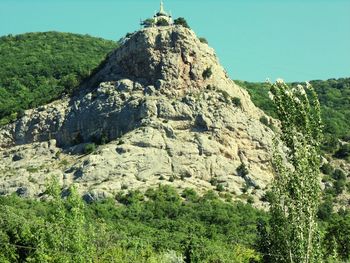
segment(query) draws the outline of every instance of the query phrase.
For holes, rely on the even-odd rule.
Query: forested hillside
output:
[[[81,35],[68,33],[48,32],[43,33],[30,33],[14,36],[10,35],[0,37],[0,125],[5,124],[15,119],[20,115],[23,110],[45,104],[55,99],[59,98],[62,94],[69,93],[85,78],[90,75],[91,71],[100,63],[111,50],[117,47],[117,43],[112,41],[97,38],[86,35]]]
[[[310,81],[310,83],[315,89],[318,95],[321,106],[322,117],[325,127],[324,126],[325,141],[323,147],[324,150],[331,153],[337,152],[341,147],[338,141],[338,139],[349,142],[350,140],[350,78],[341,78],[339,79],[330,79],[325,81],[319,80]],[[243,81],[237,81],[241,86],[247,89],[251,96],[254,103],[268,114],[275,117],[273,105],[268,97],[269,84],[265,83],[254,83]],[[348,157],[350,151],[342,148],[343,156],[338,157]],[[293,85],[297,85],[299,83],[290,83]]]

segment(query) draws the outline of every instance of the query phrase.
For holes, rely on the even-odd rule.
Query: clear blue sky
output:
[[[215,49],[221,62],[227,70],[232,78],[253,81],[263,81],[268,77],[272,80],[281,77],[288,81],[350,77],[350,0],[164,0],[166,9],[171,11],[174,17],[185,17],[198,36],[204,36]],[[51,30],[87,34],[113,40],[117,40],[128,32],[138,30],[140,18],[150,17],[159,6],[159,0],[0,0],[0,35]]]

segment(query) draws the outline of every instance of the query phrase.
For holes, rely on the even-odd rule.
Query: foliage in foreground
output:
[[[257,233],[255,223],[259,217],[266,220],[266,213],[262,212],[242,203],[232,203],[219,200],[213,192],[209,192],[202,197],[198,197],[194,190],[185,190],[182,198],[176,193],[175,189],[162,185],[158,189],[148,190],[145,195],[137,191],[118,195],[117,198],[122,205],[118,205],[111,199],[87,205],[78,196],[75,189],[71,189],[67,198],[61,200],[61,191],[57,184],[53,184],[49,189],[50,198],[46,201],[40,201],[21,199],[14,196],[0,198],[0,208],[2,216],[0,220],[0,262],[137,262],[238,262],[258,262],[260,255],[253,249]]]
[[[281,262],[318,263],[321,261],[320,236],[316,216],[320,200],[320,145],[322,134],[320,112],[320,107],[317,96],[311,85],[307,83],[306,87],[310,94],[309,97],[301,84],[294,88],[287,85],[281,80],[272,85],[270,95],[276,106],[278,118],[281,122],[281,136],[275,143],[274,156],[272,160],[275,173],[275,178],[272,189],[273,195],[271,202],[271,216],[270,249],[272,262]],[[283,155],[280,149],[286,149]]]
[[[56,183],[49,188],[50,198],[40,201],[20,198],[16,196],[0,197],[0,262],[124,262],[128,263],[139,262],[165,262],[229,263],[250,262],[268,262],[270,254],[266,249],[268,239],[265,230],[270,228],[268,214],[240,202],[221,201],[212,191],[200,198],[192,189],[186,189],[181,196],[171,187],[161,186],[157,189],[150,189],[144,195],[137,191],[117,195],[118,202],[112,199],[86,204],[78,196],[74,188],[70,189],[70,194],[63,200],[60,196],[61,192]],[[350,213],[345,211],[334,213],[330,210],[322,213],[327,215],[321,225],[324,233],[323,250],[335,262],[350,260]]]

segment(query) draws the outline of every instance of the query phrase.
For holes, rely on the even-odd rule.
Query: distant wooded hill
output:
[[[17,118],[23,110],[36,107],[47,103],[58,98],[64,94],[70,93],[85,78],[90,75],[91,71],[101,62],[110,51],[117,47],[116,42],[90,36],[67,33],[51,32],[43,33],[30,33],[13,36],[11,35],[0,37],[0,125],[5,124]]]
[[[9,35],[0,38],[0,126],[16,119],[24,110],[42,105],[58,98],[64,94],[68,94],[99,65],[110,51],[118,46],[117,42],[97,38],[86,35],[54,32],[47,32],[43,33],[30,33],[13,36]],[[340,79],[331,79],[324,81],[319,80],[311,81],[319,96],[322,108],[322,116],[325,123],[325,133],[326,141],[323,149],[329,152],[335,152],[339,146],[338,139],[350,141],[350,78],[342,78]],[[243,81],[236,81],[240,85],[248,90],[254,103],[268,114],[274,117],[274,109],[267,95],[268,83],[254,83]]]
[[[341,79],[318,80],[310,81],[311,84],[315,89],[318,95],[321,106],[322,117],[325,127],[324,126],[325,141],[323,147],[325,151],[333,153],[337,151],[340,146],[338,141],[339,139],[350,142],[350,78],[339,78]],[[273,105],[268,97],[269,84],[265,83],[255,83],[243,81],[235,81],[241,86],[247,89],[250,94],[252,99],[256,106],[258,106],[271,116],[275,116]],[[290,85],[296,85],[300,83],[294,82]]]

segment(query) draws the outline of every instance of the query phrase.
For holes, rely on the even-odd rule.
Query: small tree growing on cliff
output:
[[[175,25],[180,25],[186,28],[190,28],[190,27],[187,22],[185,18],[181,17],[180,17],[174,20],[174,22]]]
[[[152,18],[149,18],[141,22],[141,25],[147,28],[147,27],[151,27],[154,26],[155,22],[156,21]]]
[[[169,26],[169,22],[165,19],[162,18],[158,20],[156,24],[158,26]]]
[[[281,80],[279,80],[271,86],[270,97],[276,105],[278,116],[281,122],[281,134],[279,140],[275,139],[275,149],[272,163],[274,168],[275,176],[273,188],[273,197],[271,201],[271,229],[270,240],[271,244],[270,251],[273,262],[308,263],[317,263],[321,262],[318,227],[316,221],[316,217],[320,196],[320,184],[319,178],[321,129],[320,106],[315,92],[310,84],[306,84],[307,94],[302,84],[294,88],[287,85]],[[284,149],[283,155],[278,149]]]

